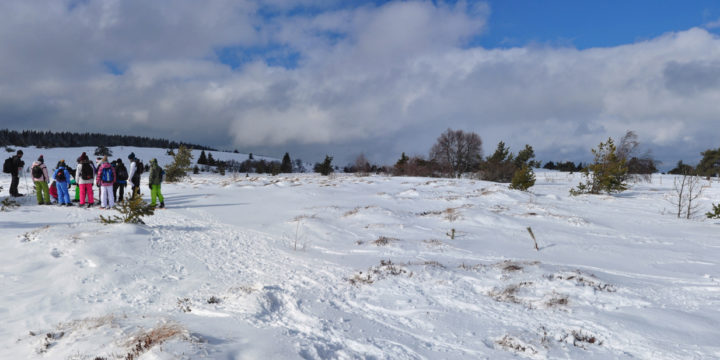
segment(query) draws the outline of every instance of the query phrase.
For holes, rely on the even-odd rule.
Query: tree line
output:
[[[43,131],[26,130],[21,132],[5,129],[0,130],[0,146],[33,146],[49,148],[60,147],[105,146],[128,146],[143,147],[166,148],[178,148],[182,145],[190,149],[205,150],[216,150],[209,147],[199,145],[154,138],[136,136],[120,135],[112,135],[96,133],[84,133]]]

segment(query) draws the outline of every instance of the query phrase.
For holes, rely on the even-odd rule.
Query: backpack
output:
[[[128,178],[128,173],[126,167],[122,164],[118,164],[116,168],[116,171],[117,179],[121,181],[126,181]]]
[[[43,178],[44,175],[42,169],[39,165],[35,165],[37,166],[33,166],[31,172],[33,178],[36,179]]]
[[[81,178],[84,180],[89,180],[93,179],[94,175],[93,169],[91,164],[85,162],[81,164]]]
[[[107,167],[102,169],[101,178],[102,182],[106,183],[110,183],[114,182],[113,179],[113,172],[111,167]]]
[[[4,161],[3,168],[3,172],[6,173],[12,173],[13,161],[13,157],[9,157]]]
[[[134,177],[138,177],[142,174],[144,170],[144,166],[141,160],[136,158],[134,161],[136,165],[136,171]]]
[[[66,182],[67,180],[65,174],[65,168],[59,168],[55,176],[56,181],[59,182]]]

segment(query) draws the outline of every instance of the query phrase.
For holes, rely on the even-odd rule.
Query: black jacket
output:
[[[21,158],[16,155],[12,157],[13,161],[13,167],[12,165],[11,175],[17,177],[19,176],[19,169],[23,167],[24,167],[25,163],[21,159]]]

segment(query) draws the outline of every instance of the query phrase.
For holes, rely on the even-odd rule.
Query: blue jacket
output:
[[[56,178],[59,171],[64,171],[64,173],[66,180],[63,182],[70,182],[71,178],[70,174],[66,169],[66,168],[61,166],[54,172],[52,178],[56,180],[57,182],[57,179]],[[58,182],[60,182],[59,180]]]

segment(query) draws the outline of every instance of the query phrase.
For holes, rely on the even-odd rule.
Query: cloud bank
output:
[[[703,149],[720,146],[717,115],[720,111],[720,39],[706,29],[693,28],[622,46],[581,50],[538,45],[501,49],[487,49],[470,45],[485,31],[491,10],[486,4],[416,1],[346,6],[341,2],[308,0],[295,3],[275,1],[55,1],[9,1],[0,3],[0,117],[2,127],[104,132],[158,136],[227,148],[261,149],[279,157],[285,150],[314,162],[325,152],[345,161],[362,152],[375,161],[390,163],[401,153],[426,154],[436,137],[447,128],[475,131],[483,138],[487,153],[502,139],[516,149],[531,143],[542,160],[589,160],[589,149],[609,136],[618,137],[630,128],[666,164],[681,159],[696,160]]]

